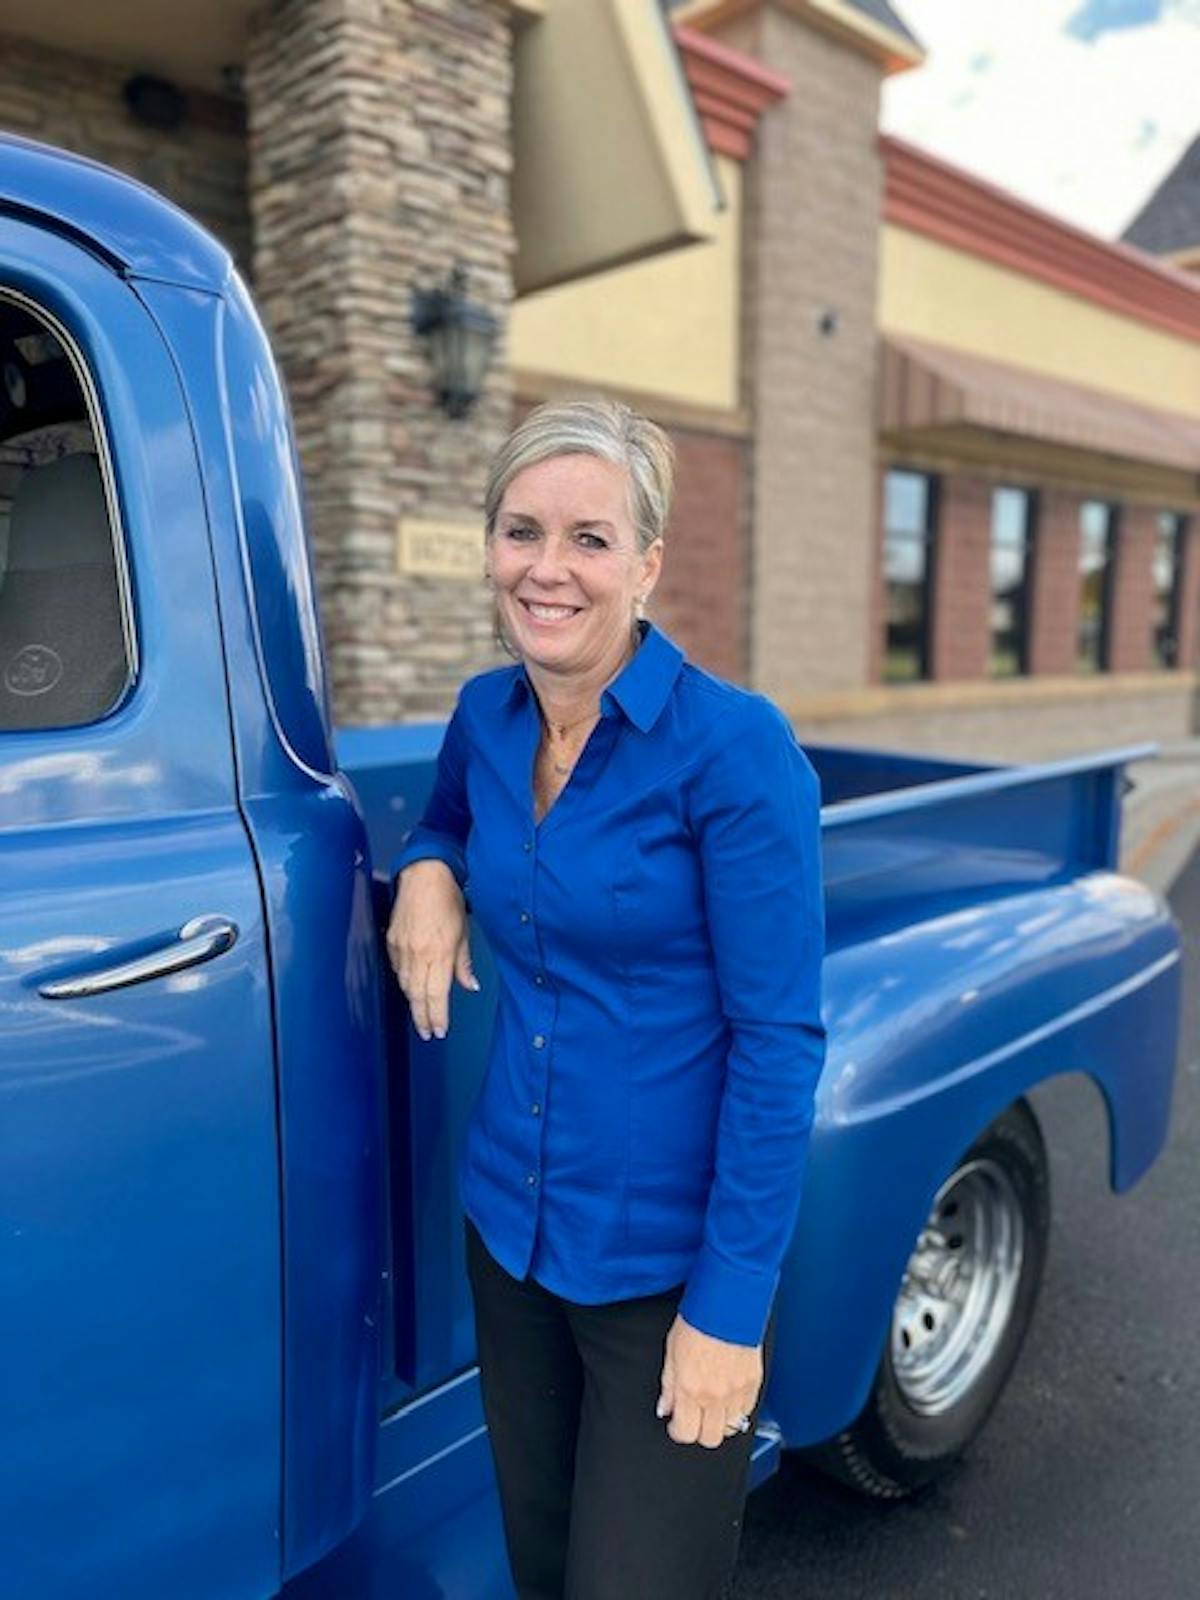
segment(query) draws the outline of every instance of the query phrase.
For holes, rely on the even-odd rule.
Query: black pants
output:
[[[496,1467],[510,1561],[520,1600],[717,1600],[731,1576],[737,1556],[753,1433],[731,1437],[716,1450],[674,1443],[655,1413],[665,1342],[683,1289],[594,1307],[563,1300],[531,1280],[515,1280],[494,1261],[473,1225],[467,1221],[467,1260],[473,1291],[484,1406]]]

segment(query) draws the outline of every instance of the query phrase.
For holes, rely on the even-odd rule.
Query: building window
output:
[[[929,661],[929,604],[936,494],[936,481],[928,475],[907,470],[889,470],[886,475],[884,503],[884,572],[886,591],[886,627],[884,677],[889,682],[910,681],[927,677]]]
[[[1080,548],[1079,552],[1080,598],[1077,644],[1077,666],[1084,672],[1103,670],[1107,662],[1108,634],[1115,509],[1102,501],[1084,501],[1080,509]]]
[[[990,671],[993,676],[1009,676],[1027,671],[1027,604],[1030,543],[1032,533],[1034,498],[1030,492],[1020,488],[1003,487],[993,489],[991,511],[990,561]]]
[[[1159,668],[1175,668],[1178,664],[1178,635],[1181,619],[1182,596],[1181,587],[1184,539],[1187,520],[1182,514],[1162,511],[1157,518],[1157,535],[1153,559],[1154,612],[1154,659]]]

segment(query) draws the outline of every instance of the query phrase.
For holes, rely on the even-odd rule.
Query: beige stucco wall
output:
[[[882,229],[880,273],[879,319],[882,332],[921,338],[1123,396],[1155,407],[1200,415],[1200,343],[1170,334],[896,225]]]
[[[514,304],[509,329],[509,360],[516,372],[542,374],[588,387],[612,387],[668,397],[685,404],[724,409],[737,407],[739,372],[738,328],[740,289],[741,165],[722,157],[718,169],[727,208],[715,218],[715,241],[686,247],[634,265],[605,272],[585,281],[523,297]]]

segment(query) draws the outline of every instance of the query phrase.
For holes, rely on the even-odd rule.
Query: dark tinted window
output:
[[[1164,669],[1178,666],[1178,634],[1181,623],[1183,548],[1187,519],[1178,513],[1161,512],[1157,520],[1157,534],[1153,560],[1154,617],[1153,647],[1155,663]]]
[[[1016,675],[1027,670],[1027,612],[1028,576],[1033,513],[1033,497],[1027,490],[1002,486],[992,493],[990,552],[990,670],[994,676]]]
[[[1080,596],[1077,644],[1077,666],[1084,671],[1097,671],[1106,666],[1115,512],[1111,505],[1099,501],[1086,501],[1080,507],[1080,545],[1079,552]]]
[[[886,617],[884,676],[887,681],[910,681],[928,676],[929,603],[935,506],[935,481],[926,474],[903,470],[889,470],[885,478],[883,551]]]

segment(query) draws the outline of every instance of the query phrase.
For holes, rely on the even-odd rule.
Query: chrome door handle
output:
[[[92,996],[177,972],[209,960],[231,948],[238,938],[238,926],[222,916],[204,915],[189,919],[170,942],[137,958],[64,979],[50,981],[39,986],[38,993],[46,999],[68,999]]]

